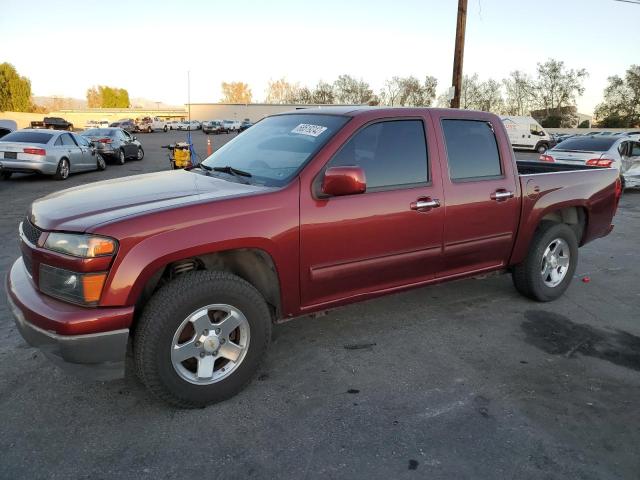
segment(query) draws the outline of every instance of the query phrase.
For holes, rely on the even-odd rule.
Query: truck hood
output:
[[[33,224],[44,230],[57,230],[77,232],[83,232],[96,226],[123,218],[163,209],[173,208],[190,203],[249,195],[269,190],[273,188],[254,185],[247,185],[182,170],[176,170],[127,177],[93,183],[60,191],[38,199],[32,205],[29,217]]]

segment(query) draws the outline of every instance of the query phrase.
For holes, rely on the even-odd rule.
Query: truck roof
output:
[[[427,110],[436,112],[441,111],[455,112],[457,117],[460,113],[466,114],[493,115],[486,112],[479,111],[442,108],[426,107],[386,107],[362,105],[354,105],[350,106],[335,106],[300,108],[275,114],[276,115],[301,114],[322,114],[333,115],[356,116],[374,111],[384,113],[400,113],[404,115],[419,114]]]

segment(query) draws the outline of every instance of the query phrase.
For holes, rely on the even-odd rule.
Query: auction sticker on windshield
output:
[[[309,124],[300,124],[294,128],[290,133],[294,133],[317,137],[325,131],[327,127],[317,125]]]

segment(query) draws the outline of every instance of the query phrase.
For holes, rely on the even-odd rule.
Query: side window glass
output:
[[[450,177],[452,180],[487,179],[498,177],[502,175],[500,159],[496,138],[490,124],[484,121],[468,120],[442,120],[442,126],[445,139]]]
[[[57,138],[54,145],[57,146],[61,146],[63,145],[62,141],[62,137],[61,136]]]
[[[625,156],[627,153],[627,142],[623,142],[619,145],[618,149],[618,153],[623,156]]]
[[[384,187],[405,186],[425,183],[429,180],[427,150],[423,122],[419,120],[400,120],[379,122],[365,127],[352,137],[329,162],[329,166],[359,166],[364,170],[367,183],[367,190]]]
[[[633,142],[632,147],[632,151],[631,156],[634,157],[640,157],[640,142]]]
[[[61,137],[62,145],[69,146],[77,146],[77,145],[71,136],[72,135],[67,134],[63,134]]]

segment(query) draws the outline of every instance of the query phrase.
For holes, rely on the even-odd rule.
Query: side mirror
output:
[[[544,131],[540,131],[539,134],[539,136],[545,136],[545,132]]]
[[[136,138],[138,137],[134,136],[132,138],[134,141],[138,139]]]
[[[366,189],[366,179],[364,170],[358,166],[339,166],[327,169],[324,174],[321,187],[321,193],[325,196],[340,196],[365,193]]]

